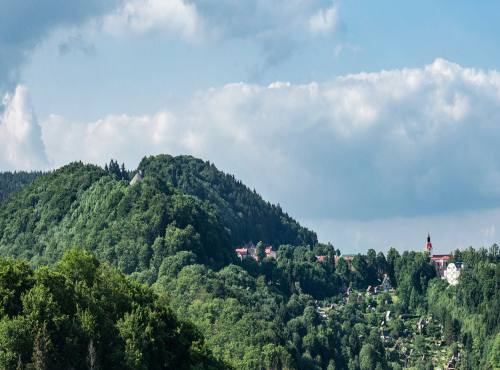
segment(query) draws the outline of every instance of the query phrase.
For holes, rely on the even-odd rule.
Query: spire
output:
[[[429,257],[432,257],[433,255],[433,248],[430,239],[430,234],[428,231],[427,241],[426,245],[425,250],[428,254]]]

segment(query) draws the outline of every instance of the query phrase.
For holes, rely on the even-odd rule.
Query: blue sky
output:
[[[378,250],[423,248],[428,229],[438,254],[458,248],[489,246],[498,241],[496,231],[500,229],[500,95],[498,2],[430,1],[411,3],[396,1],[257,1],[119,0],[76,3],[59,0],[0,2],[0,170],[52,169],[76,160],[104,165],[112,157],[134,169],[144,155],[189,154],[215,163],[219,169],[231,173],[272,202],[278,203],[295,218],[318,232],[320,239],[348,252],[365,252],[370,246]]]

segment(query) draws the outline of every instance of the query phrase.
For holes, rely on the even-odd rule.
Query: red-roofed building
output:
[[[272,246],[270,246],[265,249],[266,257],[272,257],[276,259],[276,251],[274,251]]]
[[[319,256],[316,256],[319,262],[321,262],[326,258],[329,256],[323,255]]]
[[[243,249],[236,249],[237,254],[238,256],[241,260],[247,257],[247,249],[245,248],[241,248]]]
[[[439,277],[444,278],[444,273],[446,270],[449,262],[450,256],[448,255],[434,255],[433,253],[433,249],[432,244],[430,240],[430,234],[428,233],[426,246],[425,249],[436,271],[436,276]]]
[[[236,252],[238,256],[241,260],[246,258],[249,257],[254,257],[256,253],[256,249],[255,246],[251,240],[250,242],[240,249],[236,249]]]

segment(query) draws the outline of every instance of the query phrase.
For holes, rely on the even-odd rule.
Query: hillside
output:
[[[99,258],[106,260],[126,274],[145,272],[150,283],[154,282],[162,261],[165,257],[183,250],[195,253],[199,262],[218,269],[236,260],[236,256],[229,235],[212,206],[194,197],[180,193],[155,175],[145,177],[144,181],[131,186],[127,181],[117,181],[115,176],[96,166],[73,163],[38,179],[0,205],[0,255],[10,258],[24,258],[34,267],[45,265],[52,266],[60,259],[65,251],[77,247],[95,252]]]
[[[269,257],[257,261],[250,257],[240,261],[236,256],[230,234],[218,212],[225,209],[210,199],[203,201],[196,196],[184,194],[182,189],[198,189],[201,194],[223,203],[221,186],[212,188],[205,178],[210,174],[227,178],[228,194],[249,196],[253,205],[239,204],[242,210],[274,209],[273,220],[283,211],[264,202],[258,195],[206,163],[187,157],[158,156],[143,160],[144,179],[131,186],[117,175],[96,166],[73,163],[36,180],[0,204],[0,323],[0,364],[7,368],[32,369],[34,361],[49,360],[61,367],[64,361],[79,369],[93,339],[98,357],[117,352],[115,360],[99,357],[100,363],[112,369],[126,363],[125,368],[155,368],[154,359],[146,356],[156,348],[148,341],[166,337],[184,340],[178,353],[196,353],[204,369],[228,367],[220,359],[243,369],[358,370],[415,368],[426,369],[448,366],[450,358],[460,370],[500,368],[500,267],[497,247],[454,251],[454,259],[469,263],[474,273],[461,276],[459,285],[451,286],[444,280],[435,278],[435,271],[426,253],[410,251],[400,254],[392,247],[386,256],[373,250],[334,262],[335,247],[318,243],[307,245],[277,245],[277,259]],[[159,177],[164,167],[152,168],[160,160],[179,162],[186,167],[179,177],[173,164],[177,189]],[[367,287],[378,285],[387,274],[396,291],[367,294]],[[265,229],[310,233],[284,216],[280,219],[290,220]],[[158,324],[164,317],[176,331],[166,333]],[[179,358],[180,368],[201,367],[193,363],[188,365]],[[231,216],[232,209],[227,202],[225,210]],[[174,356],[163,351],[158,356]],[[243,216],[241,225],[249,225]],[[420,328],[422,320],[429,326]]]
[[[318,242],[316,233],[302,226],[279,207],[264,201],[260,195],[243,184],[232,175],[221,172],[212,164],[190,156],[181,156],[159,155],[155,157],[143,158],[138,167],[145,175],[155,173],[181,191],[186,194],[194,195],[204,201],[207,200],[215,206],[225,226],[230,230],[233,243],[236,247],[241,246],[252,240],[256,243],[261,241],[268,245],[277,246],[287,244],[296,246],[305,245],[313,246]]]

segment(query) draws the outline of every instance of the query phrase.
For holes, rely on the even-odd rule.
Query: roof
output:
[[[265,249],[265,253],[268,254],[272,252],[272,246],[270,246]]]
[[[252,241],[251,239],[244,247],[245,248],[255,248],[255,246]]]
[[[143,179],[141,175],[141,171],[139,170],[135,175],[132,180],[131,180],[129,184],[132,185],[134,185],[137,181],[141,182]]]
[[[322,256],[316,256],[319,262],[323,261],[325,257],[328,257],[324,255],[320,255]]]
[[[236,252],[241,254],[242,255],[246,255],[247,253],[247,249],[245,248],[241,248],[243,249],[236,249]]]
[[[429,259],[433,260],[447,260],[451,257],[448,255],[435,255]]]

